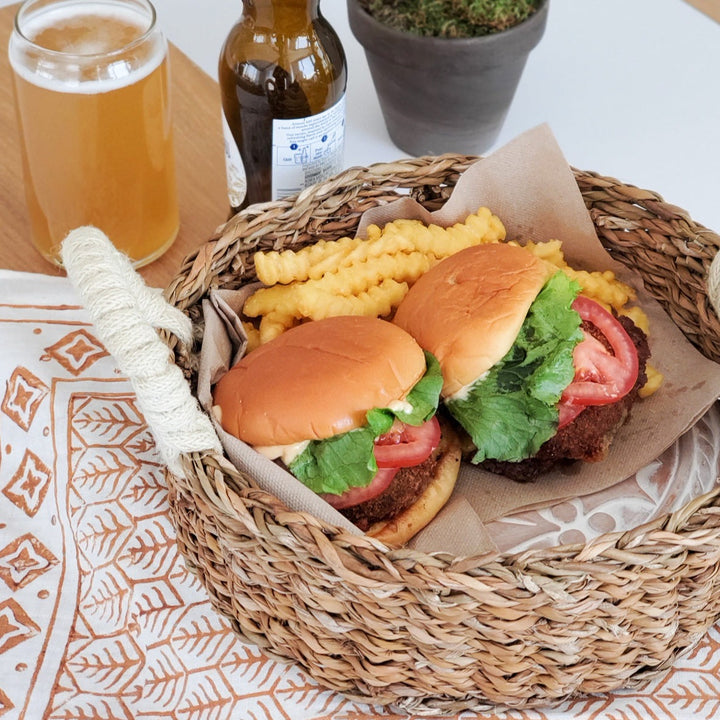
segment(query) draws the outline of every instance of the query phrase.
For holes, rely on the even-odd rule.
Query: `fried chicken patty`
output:
[[[441,445],[422,463],[416,466],[399,469],[389,486],[377,496],[357,505],[343,509],[339,511],[361,530],[366,531],[375,523],[392,518],[410,507],[433,481],[436,476],[436,468],[442,449]]]

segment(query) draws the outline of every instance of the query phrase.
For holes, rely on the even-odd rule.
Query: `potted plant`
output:
[[[347,0],[350,28],[363,47],[388,131],[393,142],[404,151],[414,156],[452,152],[479,155],[493,145],[501,129],[529,55],[544,34],[549,0]]]

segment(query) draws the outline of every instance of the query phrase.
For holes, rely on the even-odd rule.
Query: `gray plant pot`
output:
[[[347,0],[350,27],[356,39],[363,46],[386,126],[392,141],[402,150],[413,156],[451,152],[466,154],[481,154],[493,145],[500,132],[530,52],[540,40],[545,30],[549,0],[525,21],[501,33],[469,39],[449,39],[416,36],[387,27],[374,19],[361,7],[358,0]]]

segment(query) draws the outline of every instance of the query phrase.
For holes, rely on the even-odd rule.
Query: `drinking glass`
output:
[[[9,46],[18,119],[25,191],[33,242],[44,258],[60,265],[59,247],[69,230],[85,225],[95,225],[139,267],[159,257],[175,240],[179,226],[173,135],[170,107],[167,41],[156,23],[156,11],[149,0],[26,0],[17,12]]]

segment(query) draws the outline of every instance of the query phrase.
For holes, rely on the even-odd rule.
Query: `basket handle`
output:
[[[720,317],[720,252],[717,252],[711,262],[706,282],[707,287],[708,297],[718,317]]]
[[[209,418],[201,409],[179,367],[172,361],[169,349],[156,330],[161,329],[171,332],[184,344],[192,342],[192,324],[189,318],[163,298],[161,290],[148,287],[132,266],[128,257],[116,249],[105,234],[93,226],[76,228],[66,236],[61,248],[62,260],[69,279],[78,292],[93,321],[99,339],[115,359],[121,371],[129,378],[137,397],[138,403],[163,458],[172,472],[182,477],[180,456],[189,452],[221,451],[221,445]]]

